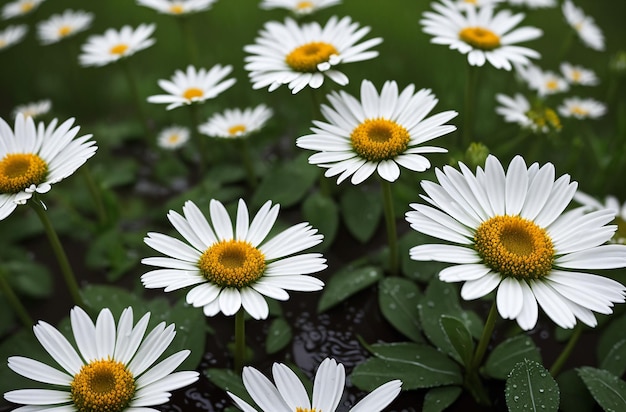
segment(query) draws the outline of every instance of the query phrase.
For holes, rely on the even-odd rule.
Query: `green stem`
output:
[[[197,142],[197,146],[200,157],[200,161],[199,168],[200,175],[202,175],[210,161],[207,146],[207,137],[199,133],[199,125],[200,125],[198,108],[196,103],[189,104],[191,120],[192,128],[192,136],[194,136]]]
[[[0,269],[0,290],[4,296],[8,301],[11,307],[17,315],[24,326],[28,329],[32,327],[33,323],[32,319],[18,297],[14,292],[10,284],[6,278],[7,274],[5,271]]]
[[[178,18],[179,26],[181,29],[183,40],[186,45],[187,54],[190,61],[192,65],[198,65],[198,54],[195,40],[193,35],[192,28],[189,21],[189,16],[183,15]]]
[[[553,364],[549,370],[550,374],[555,378],[560,372],[565,363],[571,354],[579,339],[582,333],[583,328],[582,328],[581,324],[577,324],[565,347]]]
[[[135,103],[137,117],[141,124],[144,131],[144,138],[149,145],[154,145],[154,139],[152,139],[152,135],[148,127],[147,119],[143,110],[143,102],[138,88],[137,83],[128,63],[125,58],[120,59],[120,64],[122,68]]]
[[[250,147],[247,136],[239,138],[235,138],[236,143],[238,147],[242,162],[246,172],[248,183],[251,189],[255,188],[257,184],[257,178],[255,168],[250,153]]]
[[[102,199],[102,195],[100,189],[96,184],[93,178],[87,165],[83,165],[81,170],[89,191],[92,197],[94,203],[96,207],[96,211],[99,218],[100,223],[104,226],[106,226],[108,219],[108,215]]]
[[[389,274],[394,277],[398,272],[398,256],[399,258],[396,224],[393,203],[393,197],[391,187],[391,183],[381,178],[381,187],[383,198],[384,211],[389,247]]]
[[[245,357],[245,320],[244,316],[246,311],[241,307],[235,316],[235,340],[234,363],[234,372],[238,374],[243,370],[244,363]]]
[[[67,287],[75,304],[79,306],[85,306],[81,297],[77,281],[66,254],[59,239],[57,234],[52,225],[43,206],[35,195],[28,203],[35,211],[42,223],[59,265]]]
[[[469,146],[473,139],[474,127],[474,110],[476,103],[476,86],[478,74],[478,68],[471,65],[467,64],[467,75],[465,87],[464,106],[465,112],[463,118],[463,131],[462,135],[463,137],[462,144],[460,149],[463,151]]]
[[[492,335],[498,315],[497,314],[497,307],[495,299],[491,307],[486,321],[483,330],[482,334],[475,351],[469,369],[477,371],[481,364]]]

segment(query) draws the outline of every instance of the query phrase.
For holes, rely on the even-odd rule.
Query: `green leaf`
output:
[[[422,297],[422,293],[414,282],[400,277],[386,277],[379,282],[379,305],[383,315],[396,329],[415,342],[423,342],[423,338],[419,321],[419,314],[417,306]]]
[[[360,291],[378,282],[383,276],[382,270],[378,267],[368,266],[357,268],[348,265],[348,267],[334,274],[327,284],[324,288],[323,293],[318,303],[318,313],[321,313],[335,306]]]
[[[117,158],[115,162],[115,167],[110,167],[102,166],[93,168],[94,179],[102,188],[113,188],[137,182],[138,164],[134,159]]]
[[[256,405],[248,393],[243,383],[241,376],[235,373],[230,369],[210,368],[204,372],[209,380],[218,387],[225,391],[231,392],[248,403],[253,406]]]
[[[413,247],[422,244],[431,243],[432,239],[414,230],[411,230],[399,240],[399,249],[401,252],[401,270],[404,275],[409,278],[421,282],[428,282],[449,264],[433,261],[417,261],[410,258],[409,250]]]
[[[579,375],[595,400],[606,412],[619,412],[626,411],[626,383],[608,371],[585,366],[577,369]]]
[[[7,279],[17,295],[38,298],[43,298],[51,296],[54,290],[52,275],[47,267],[38,263],[27,260],[13,260],[2,264]]]
[[[510,412],[523,411],[534,411],[532,412],[544,411],[549,412],[558,410],[560,393],[558,385],[547,370],[539,363],[530,359],[525,359],[515,365],[506,381],[505,394],[506,404]]]
[[[89,246],[86,256],[86,264],[89,268],[105,270],[106,274],[107,280],[112,282],[117,280],[135,266],[137,262],[136,258],[129,255],[133,248],[129,243],[128,237],[123,235],[117,228],[113,228],[99,235]],[[133,236],[132,239],[138,239],[139,237]]]
[[[606,370],[617,376],[622,376],[626,370],[626,339],[622,339],[614,345],[605,357],[600,361],[599,365],[600,369]]]
[[[607,357],[609,353],[615,345],[624,339],[624,330],[626,330],[626,314],[614,318],[608,323],[599,337],[596,349],[596,354],[598,359],[603,359]]]
[[[454,403],[462,393],[462,388],[457,386],[445,386],[443,387],[438,387],[430,389],[425,395],[422,410],[422,412],[441,412]]]
[[[508,339],[502,342],[492,350],[484,366],[484,372],[490,377],[503,380],[507,378],[514,366],[526,359],[541,363],[541,356],[539,350],[536,346],[531,338],[526,335],[522,334]]]
[[[585,385],[574,369],[570,369],[559,374],[556,379],[561,392],[561,401],[559,407],[560,410],[564,412],[572,412],[589,411],[593,410],[595,402]]]
[[[307,197],[302,206],[303,217],[315,228],[318,229],[320,233],[324,235],[324,239],[320,246],[322,250],[328,248],[332,243],[337,233],[339,222],[339,213],[338,208],[333,199],[318,192],[316,192]]]
[[[470,365],[473,356],[474,348],[474,342],[472,337],[466,326],[460,319],[447,315],[442,315],[439,320],[442,329],[461,360],[462,364],[467,367]]]
[[[352,383],[362,390],[370,391],[382,384],[394,379],[402,379],[404,390],[435,387],[447,385],[460,385],[463,380],[459,366],[439,351],[427,345],[403,342],[404,343],[375,344],[367,347],[375,355],[355,367],[350,378]]]
[[[276,318],[272,323],[269,328],[265,344],[267,354],[272,354],[278,352],[289,344],[292,338],[292,330],[290,324],[283,318]]]
[[[355,187],[351,187],[345,190],[340,200],[340,207],[343,220],[349,232],[358,240],[362,243],[367,242],[374,234],[379,224],[382,213],[382,204],[379,192],[366,185],[360,185]]]

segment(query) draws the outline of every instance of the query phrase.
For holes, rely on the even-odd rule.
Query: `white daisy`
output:
[[[496,108],[496,112],[502,116],[506,122],[517,123],[521,128],[529,129],[534,132],[548,133],[551,131],[560,131],[561,127],[560,119],[554,110],[544,106],[538,106],[532,107],[528,100],[521,94],[518,93],[513,97],[502,94],[497,94],[496,99],[501,105]]]
[[[273,111],[263,104],[253,108],[246,108],[245,110],[237,109],[227,109],[222,113],[217,113],[210,117],[207,122],[199,126],[199,131],[208,136],[224,138],[241,137],[245,137],[260,130],[273,115]]]
[[[272,369],[274,384],[254,367],[245,367],[242,374],[244,387],[263,412],[291,412],[295,411],[308,412],[335,412],[342,397],[345,381],[345,370],[343,365],[327,357],[320,365],[316,373],[313,388],[312,402],[303,384],[296,374],[286,365],[279,363],[274,363]],[[379,412],[389,405],[397,396],[400,392],[402,383],[400,380],[392,380],[382,385],[369,394],[349,410],[349,412]],[[244,412],[257,412],[257,410],[235,395],[229,392],[227,393]]]
[[[255,44],[245,46],[244,50],[251,54],[245,57],[245,67],[253,84],[253,89],[268,87],[271,92],[286,83],[293,94],[297,93],[308,85],[312,88],[320,88],[326,76],[341,86],[348,84],[349,80],[345,74],[335,69],[337,65],[371,59],[377,57],[379,52],[368,50],[382,42],[382,38],[375,38],[356,44],[370,31],[370,27],[361,27],[346,16],[340,20],[333,15],[323,28],[317,21],[300,25],[291,18],[287,18],[284,24],[277,22],[266,23]]]
[[[400,174],[400,166],[420,172],[430,168],[430,162],[423,154],[448,152],[444,148],[422,145],[426,142],[456,130],[456,126],[444,124],[459,114],[455,111],[447,111],[425,118],[439,101],[429,89],[422,89],[416,92],[413,83],[400,92],[395,81],[385,81],[380,96],[371,81],[364,80],[361,85],[361,101],[344,92],[334,92],[327,96],[332,106],[322,105],[321,111],[328,122],[314,121],[313,134],[299,137],[296,142],[297,146],[306,149],[319,151],[309,158],[309,163],[328,169],[324,176],[329,177],[339,175],[338,184],[350,176],[353,184],[361,183],[376,171],[384,179],[391,182],[396,180]]]
[[[448,166],[436,171],[438,183],[423,181],[424,199],[428,204],[410,204],[413,209],[405,216],[413,229],[453,244],[426,244],[413,247],[409,252],[413,260],[432,260],[456,264],[441,271],[438,277],[445,282],[464,282],[460,295],[466,300],[478,299],[497,289],[496,302],[499,313],[504,319],[515,319],[522,329],[529,330],[535,326],[538,316],[538,304],[557,325],[564,328],[574,328],[577,319],[593,328],[597,323],[593,312],[611,314],[613,303],[624,302],[626,288],[615,280],[584,272],[588,270],[620,268],[626,266],[626,245],[604,244],[612,237],[617,227],[607,224],[614,219],[614,211],[605,209],[587,214],[582,207],[565,212],[577,188],[577,182],[570,182],[570,175],[564,175],[555,180],[555,167],[550,162],[540,168],[537,162],[527,167],[523,158],[516,155],[505,172],[497,157],[489,156],[484,170],[479,167],[475,175],[463,164],[459,162],[460,172]]]
[[[164,149],[173,150],[177,149],[181,147],[188,141],[190,136],[190,132],[188,128],[174,125],[169,127],[162,130],[159,134],[157,138],[158,146]]]
[[[55,43],[63,39],[74,35],[89,28],[93,19],[93,14],[83,11],[75,11],[67,9],[61,14],[52,15],[48,20],[43,21],[38,24],[38,33],[41,43],[45,45]]]
[[[307,275],[326,269],[326,261],[320,253],[296,254],[322,242],[323,236],[305,222],[293,226],[266,240],[278,216],[279,205],[272,206],[270,201],[265,203],[250,223],[245,201],[239,200],[235,229],[224,206],[218,200],[210,200],[211,226],[194,202],[187,201],[183,207],[183,216],[173,210],[168,213],[168,219],[189,244],[167,235],[151,232],[144,240],[147,245],[169,257],[146,257],[141,263],[162,268],[145,273],[140,279],[146,288],[163,288],[168,292],[190,286],[195,286],[186,295],[187,302],[195,307],[203,307],[205,316],[213,316],[221,312],[228,316],[235,314],[241,307],[256,319],[266,319],[269,312],[264,296],[279,300],[287,300],[289,296],[286,290],[305,291],[317,291],[323,287],[323,281]]]
[[[33,118],[18,114],[15,120],[15,126],[14,130],[0,117],[0,220],[6,218],[19,204],[24,204],[36,193],[45,193],[49,191],[52,185],[71,175],[89,158],[94,155],[97,148],[91,134],[75,138],[80,128],[79,126],[72,127],[74,119],[69,119],[57,127],[57,119],[53,119],[47,127],[41,121],[36,128]]]
[[[524,6],[528,7],[532,9],[556,7],[558,2],[555,0],[509,0],[508,3],[514,6]]]
[[[531,90],[536,90],[539,96],[544,97],[546,96],[564,92],[569,90],[569,85],[566,80],[554,72],[552,71],[545,71],[534,65],[529,65],[525,67],[519,65],[516,68],[519,75],[526,83]]]
[[[514,28],[524,17],[524,13],[512,14],[508,9],[494,12],[494,7],[468,8],[461,10],[450,0],[442,0],[442,3],[433,3],[432,7],[438,12],[425,11],[420,21],[424,32],[433,36],[431,43],[447,45],[452,49],[468,55],[469,64],[475,66],[483,66],[487,61],[498,69],[512,70],[511,63],[528,64],[531,58],[540,58],[539,53],[534,50],[516,45],[517,43],[536,39],[542,35],[542,30],[529,26]]]
[[[559,113],[564,117],[573,117],[579,119],[589,118],[594,119],[601,117],[607,112],[607,106],[603,103],[594,99],[590,98],[571,97],[564,99],[562,105],[558,107]]]
[[[455,0],[456,6],[460,9],[483,7],[487,6],[488,7],[493,7],[506,0]]]
[[[341,0],[275,0],[263,0],[260,5],[260,8],[265,9],[272,9],[279,8],[286,9],[297,15],[306,15],[314,13],[318,10],[336,5],[341,3]]]
[[[127,25],[122,27],[119,31],[114,29],[107,29],[103,35],[93,35],[88,38],[85,44],[82,45],[82,53],[79,57],[79,61],[82,66],[103,66],[134,54],[139,51],[149,47],[155,43],[155,39],[150,37],[156,28],[155,24],[141,24],[135,29]]]
[[[577,65],[573,65],[567,62],[563,62],[560,66],[561,72],[565,78],[570,84],[574,85],[593,86],[599,84],[599,80],[594,71]]]
[[[43,100],[26,104],[17,106],[13,111],[14,117],[21,113],[25,117],[29,117],[36,118],[49,112],[51,108],[51,101],[48,99]]]
[[[10,25],[0,32],[0,51],[5,49],[21,41],[27,33],[28,29],[28,25]]]
[[[231,87],[237,80],[233,78],[224,80],[224,78],[232,72],[232,65],[223,66],[217,64],[208,71],[204,68],[197,69],[190,64],[185,72],[177,69],[170,80],[158,79],[158,85],[169,94],[148,96],[147,101],[151,103],[169,103],[165,110],[171,110],[175,108],[190,104],[203,102],[208,99],[212,99],[216,97],[221,93]]]
[[[567,22],[577,33],[580,39],[586,46],[598,51],[603,51],[605,48],[605,42],[603,33],[597,25],[592,17],[585,15],[582,9],[574,5],[571,0],[566,0],[562,5],[562,11]]]
[[[2,11],[2,16],[5,20],[8,19],[25,15],[35,11],[44,0],[15,0],[17,1],[10,2],[4,5]]]
[[[22,389],[10,391],[3,395],[10,402],[28,405],[14,410],[19,411],[67,411],[154,412],[158,410],[149,407],[167,402],[171,395],[170,391],[181,388],[197,381],[199,373],[194,371],[173,372],[190,354],[190,350],[182,350],[153,365],[170,344],[176,334],[173,323],[166,327],[164,322],[160,323],[144,338],[150,315],[146,314],[134,326],[132,307],[124,308],[117,325],[110,310],[106,308],[100,311],[95,325],[84,310],[75,306],[70,312],[71,327],[76,347],[65,338],[62,333],[48,323],[41,321],[33,328],[36,337],[43,347],[62,369],[26,357],[14,356],[8,358],[8,367],[18,374],[35,381],[51,385],[48,389]]]
[[[137,4],[151,8],[163,14],[178,15],[183,15],[208,10],[216,0],[137,0]]]
[[[584,207],[587,212],[606,209],[614,211],[615,219],[612,224],[617,225],[617,230],[611,241],[616,243],[625,244],[626,242],[626,202],[621,204],[617,197],[613,196],[606,196],[604,202],[599,201],[590,195],[578,190],[574,195],[573,199]]]

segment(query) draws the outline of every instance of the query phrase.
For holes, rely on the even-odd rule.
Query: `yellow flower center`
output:
[[[247,129],[245,125],[241,124],[237,124],[229,128],[228,131],[229,135],[233,136],[237,136],[244,133]]]
[[[327,62],[332,55],[338,55],[337,49],[331,44],[323,42],[311,42],[298,47],[289,53],[286,57],[286,62],[293,70],[301,72],[307,72],[311,73],[317,71],[318,64]]]
[[[180,4],[172,4],[169,9],[172,14],[182,14],[184,11],[184,7]]]
[[[266,265],[263,253],[249,243],[244,241],[234,240],[223,240],[209,247],[201,256],[198,265],[201,273],[207,280],[221,287],[229,287],[242,288],[251,284],[261,277],[265,270]]]
[[[322,412],[320,409],[319,411],[315,408],[309,409],[309,408],[296,407],[296,411],[294,412]]]
[[[202,97],[204,93],[202,89],[191,87],[192,88],[188,88],[183,94],[183,97],[188,100],[192,100],[193,98],[197,98]]]
[[[581,116],[585,116],[589,114],[589,111],[584,108],[580,106],[572,106],[570,110],[572,114]]]
[[[556,80],[552,79],[546,82],[546,88],[553,91],[558,89],[558,83]]]
[[[356,127],[351,133],[350,137],[353,150],[361,157],[369,161],[379,161],[391,159],[404,152],[407,148],[410,140],[410,136],[407,130],[402,126],[393,121],[380,118],[375,119],[367,119]]]
[[[177,134],[171,134],[167,139],[168,142],[171,143],[176,143],[180,140],[180,136]]]
[[[123,363],[108,359],[95,361],[83,366],[79,373],[75,375],[70,387],[72,400],[78,412],[120,412],[126,409],[135,394],[135,380]]]
[[[25,2],[20,5],[20,9],[22,13],[27,13],[31,11],[34,7],[35,6],[33,2],[29,1],[28,1],[26,2]]]
[[[573,70],[571,73],[571,77],[572,81],[577,83],[581,81],[582,75],[581,71],[577,70]]]
[[[492,50],[500,46],[500,37],[492,31],[488,29],[480,27],[466,27],[459,32],[459,38],[470,45],[478,49],[487,50]]]
[[[622,217],[618,216],[617,216],[613,222],[611,223],[617,225],[617,229],[613,236],[612,241],[618,243],[622,244],[626,243],[626,222]]]
[[[0,49],[5,47],[7,44],[7,43],[4,39],[0,39]]]
[[[43,182],[47,176],[48,168],[47,163],[36,154],[25,153],[14,153],[6,155],[0,162],[0,193],[17,193],[33,185],[37,185]]]
[[[550,273],[554,259],[554,250],[552,242],[545,229],[538,226],[533,222],[518,216],[510,216],[494,216],[479,226],[474,237],[476,250],[487,266],[504,277],[510,276],[519,279],[538,279]]]
[[[60,37],[64,37],[68,35],[72,32],[72,27],[68,25],[63,25],[65,26],[61,26],[58,30],[58,34]]]
[[[472,4],[476,5],[478,2],[477,0],[464,0],[465,3]]]
[[[126,44],[121,43],[111,47],[110,52],[111,54],[122,55],[127,50],[129,46]]]
[[[301,1],[296,5],[296,9],[299,10],[307,10],[312,9],[314,5],[313,2],[309,1]]]
[[[525,114],[533,123],[537,128],[541,129],[545,127],[549,127],[557,131],[560,131],[562,127],[560,119],[555,111],[549,108],[540,108],[542,107],[532,109]]]

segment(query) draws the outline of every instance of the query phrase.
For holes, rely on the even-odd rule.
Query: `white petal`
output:
[[[523,281],[519,281],[510,277],[506,277],[499,285],[496,299],[498,310],[503,319],[515,319],[519,314],[523,308],[524,298],[523,292],[520,285]]]
[[[499,284],[501,280],[501,276],[499,274],[491,272],[480,278],[475,280],[467,281],[464,283],[461,289],[461,295],[464,300],[473,300],[485,296],[494,290]]]

